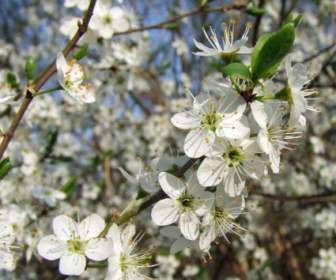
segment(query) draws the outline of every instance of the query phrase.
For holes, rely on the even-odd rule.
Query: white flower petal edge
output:
[[[37,249],[38,253],[44,258],[51,261],[54,260],[59,259],[65,252],[67,247],[66,242],[67,241],[62,241],[58,239],[55,235],[49,235],[44,237],[38,242]]]
[[[174,223],[178,220],[179,216],[179,209],[177,204],[175,200],[167,198],[160,201],[155,204],[152,210],[151,215],[153,222],[158,225],[161,226],[169,225]]]
[[[60,273],[65,275],[69,275],[78,276],[84,272],[86,265],[86,260],[85,256],[78,254],[67,252],[60,258],[59,269]]]
[[[159,182],[162,189],[170,198],[172,198],[176,199],[185,191],[186,187],[184,183],[178,178],[170,174],[165,172],[161,172],[159,175]]]

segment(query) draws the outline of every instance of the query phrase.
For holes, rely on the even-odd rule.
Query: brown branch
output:
[[[104,174],[104,178],[105,188],[104,193],[107,198],[110,199],[112,198],[112,186],[113,188],[111,169],[110,163],[110,159],[111,159],[109,155],[106,155],[104,158],[103,164]]]
[[[332,192],[319,194],[312,195],[294,196],[278,195],[268,194],[257,192],[255,193],[251,193],[251,195],[262,197],[270,200],[274,200],[282,202],[296,202],[301,206],[308,206],[322,203],[335,202],[336,202],[336,192]]]
[[[114,33],[114,36],[124,35],[127,34],[146,31],[148,30],[159,29],[169,29],[169,25],[180,21],[185,18],[193,16],[204,13],[224,13],[230,10],[242,10],[246,9],[247,5],[250,1],[246,1],[245,3],[236,3],[229,5],[225,5],[220,7],[212,8],[206,8],[205,6],[201,6],[194,10],[190,12],[185,13],[168,20],[155,24],[137,28],[132,29],[121,32],[118,32]]]
[[[328,51],[333,49],[336,45],[336,41],[333,42],[329,45],[324,48],[323,48],[309,57],[305,58],[301,63],[306,63],[314,59]]]
[[[49,79],[52,76],[56,73],[56,64],[55,60],[27,87],[25,96],[21,104],[19,109],[14,117],[11,124],[0,145],[0,159],[1,159],[13,137],[15,132],[32,101],[34,97],[33,96],[34,93],[39,91],[40,89]],[[69,54],[75,47],[80,38],[86,33],[97,0],[91,0],[88,8],[83,17],[83,21],[78,23],[78,30],[72,38],[68,43],[63,50],[64,55],[66,58]]]

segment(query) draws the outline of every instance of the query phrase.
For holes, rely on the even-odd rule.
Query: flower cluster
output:
[[[195,97],[191,95],[193,100],[192,109],[176,113],[171,119],[172,124],[180,129],[189,131],[184,140],[183,148],[186,155],[191,158],[199,158],[201,162],[196,173],[191,174],[186,184],[169,173],[159,173],[159,182],[162,189],[169,197],[160,201],[153,207],[152,216],[153,222],[160,226],[169,225],[176,222],[184,238],[188,240],[199,240],[199,247],[203,250],[209,250],[211,242],[221,233],[225,238],[228,231],[239,233],[243,229],[232,220],[238,217],[243,207],[243,199],[238,198],[248,192],[245,187],[248,179],[260,180],[268,173],[269,166],[274,173],[279,173],[281,151],[292,148],[295,140],[300,137],[305,124],[305,113],[307,109],[313,109],[308,104],[306,97],[316,92],[303,87],[309,82],[306,67],[302,64],[296,64],[292,66],[291,58],[289,54],[285,61],[287,80],[284,87],[279,88],[271,78],[254,82],[247,78],[235,76],[226,76],[222,79],[214,82],[212,92],[207,94],[201,93]],[[232,59],[238,54],[245,54],[249,52],[241,51],[247,41],[248,26],[243,36],[239,41],[234,42],[234,24],[224,28],[223,46],[219,45],[219,40],[212,29],[210,37],[205,33],[212,48],[206,47],[195,40],[195,45],[204,52],[194,54],[202,56],[218,56]],[[217,187],[216,193],[205,189],[212,187]],[[203,217],[202,223],[198,216]]]

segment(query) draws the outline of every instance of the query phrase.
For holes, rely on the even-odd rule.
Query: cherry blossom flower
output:
[[[86,266],[86,257],[95,261],[101,261],[107,259],[110,255],[112,251],[112,243],[109,239],[99,237],[100,233],[105,229],[105,221],[99,216],[93,213],[78,224],[71,218],[65,215],[61,215],[54,218],[53,223],[53,228],[54,234],[43,237],[38,243],[37,246],[38,253],[44,258],[48,260],[53,260],[60,259],[59,266],[60,273],[66,275],[78,275],[82,274]]]
[[[200,220],[198,216],[202,216],[212,204],[213,200],[213,193],[207,192],[198,184],[197,179],[193,172],[188,179],[187,183],[185,183],[180,179],[166,172],[161,172],[159,175],[159,182],[162,189],[169,197],[158,202],[154,206],[151,213],[152,218],[154,223],[161,226],[168,225],[178,222],[179,229],[184,237],[189,240],[194,240],[198,238],[200,227]]]
[[[291,55],[286,56],[285,64],[286,72],[288,79],[288,84],[284,91],[285,93],[285,97],[289,104],[290,108],[290,116],[289,125],[296,125],[298,122],[301,126],[305,126],[305,122],[306,122],[304,114],[306,110],[317,111],[317,109],[313,107],[308,105],[308,96],[316,94],[316,90],[312,89],[304,89],[304,87],[310,80],[307,73],[307,68],[305,64],[298,63],[292,66],[292,59]]]
[[[119,7],[111,7],[110,1],[99,0],[95,8],[94,13],[89,26],[93,31],[97,32],[98,36],[99,36],[105,39],[109,39],[113,36],[114,32],[120,32],[125,31],[130,28],[130,22],[127,16],[126,11]]]
[[[246,105],[245,101],[237,94],[231,90],[226,90],[224,97],[217,101],[215,98],[202,94],[194,98],[193,107],[191,110],[175,114],[170,121],[174,124],[173,125],[181,129],[190,130],[185,139],[184,144],[184,150],[187,156],[193,158],[198,158],[209,152],[216,139],[216,135],[219,137],[224,137],[230,139],[240,139],[246,137],[249,133],[249,128],[244,125],[240,120],[242,118]]]
[[[215,186],[223,183],[225,191],[231,196],[235,196],[240,195],[245,185],[246,178],[250,177],[256,179],[260,178],[266,171],[266,165],[264,160],[260,157],[261,152],[255,140],[250,139],[246,139],[239,141],[231,141],[231,142],[220,139],[219,138],[213,146],[212,151],[208,153],[206,157],[198,168],[197,175],[199,181],[201,185],[206,187]]]
[[[243,231],[243,228],[238,225],[235,220],[241,213],[244,207],[244,201],[242,197],[238,196],[233,198],[228,196],[223,190],[222,188],[218,188],[216,194],[216,202],[208,213],[203,217],[202,226],[202,231],[200,235],[200,239],[199,244],[201,250],[206,251],[210,250],[211,243],[215,240],[217,236],[222,236],[228,241],[227,233],[234,233],[239,235],[239,232]]]
[[[83,84],[85,76],[82,66],[77,63],[75,59],[68,62],[65,58],[62,52],[60,52],[57,57],[56,64],[57,72],[58,76],[58,80],[60,84],[66,91],[71,97],[81,104],[87,103],[91,103],[95,101],[94,93],[93,92],[93,88],[91,84]]]
[[[255,113],[255,119],[258,124],[260,128],[258,135],[257,141],[261,150],[268,155],[271,165],[272,171],[275,173],[279,173],[280,159],[281,149],[290,149],[290,145],[291,141],[300,137],[302,132],[292,127],[288,127],[285,123],[284,118],[284,113],[280,106],[274,106],[268,105],[259,109],[263,111],[259,113]]]
[[[113,241],[113,250],[111,255],[108,259],[108,271],[105,280],[131,280],[135,279],[142,280],[149,280],[150,278],[142,274],[141,270],[152,266],[150,263],[152,258],[151,254],[147,252],[142,252],[136,251],[136,247],[140,240],[142,236],[135,236],[136,232],[135,226],[131,224],[126,226],[125,228],[121,229],[114,223],[110,228],[106,236],[108,238]]]
[[[250,29],[250,25],[248,24],[242,36],[239,40],[235,40],[235,26],[234,21],[231,21],[229,25],[224,24],[224,36],[221,43],[213,29],[210,26],[210,30],[209,35],[204,28],[203,30],[204,34],[207,40],[210,44],[210,47],[209,47],[198,41],[194,39],[194,45],[200,50],[194,53],[195,55],[202,56],[219,56],[225,59],[231,57],[235,54],[247,54],[251,53],[251,49],[245,46],[248,40],[248,34]]]

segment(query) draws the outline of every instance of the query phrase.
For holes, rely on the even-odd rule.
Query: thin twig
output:
[[[336,202],[336,192],[332,192],[319,194],[312,195],[294,196],[279,195],[267,194],[258,192],[254,193],[251,193],[251,195],[262,197],[267,199],[274,200],[282,202],[296,202],[301,206],[308,206],[322,203],[335,202]]]
[[[324,48],[323,48],[309,57],[305,58],[301,63],[306,63],[314,59],[328,51],[333,49],[336,45],[336,41],[334,41],[334,42]]]
[[[236,3],[229,5],[225,5],[220,7],[212,8],[206,8],[205,6],[201,6],[194,10],[190,12],[185,13],[168,20],[155,24],[137,28],[127,30],[122,32],[118,32],[114,33],[114,36],[118,36],[133,33],[156,29],[169,29],[169,25],[177,22],[182,20],[182,19],[200,14],[207,13],[224,13],[230,10],[242,10],[246,9],[247,5],[250,1],[247,1],[247,3]]]
[[[0,144],[0,159],[1,159],[13,137],[15,132],[32,101],[34,97],[33,95],[40,90],[40,89],[49,79],[52,76],[56,73],[56,61],[54,60],[41,74],[41,75],[34,80],[27,88],[26,90],[25,96],[21,104],[19,109],[15,115],[9,128]],[[88,8],[83,17],[82,22],[78,23],[78,30],[72,38],[68,43],[63,50],[64,55],[66,58],[69,54],[75,47],[80,38],[86,33],[97,0],[91,0]]]

